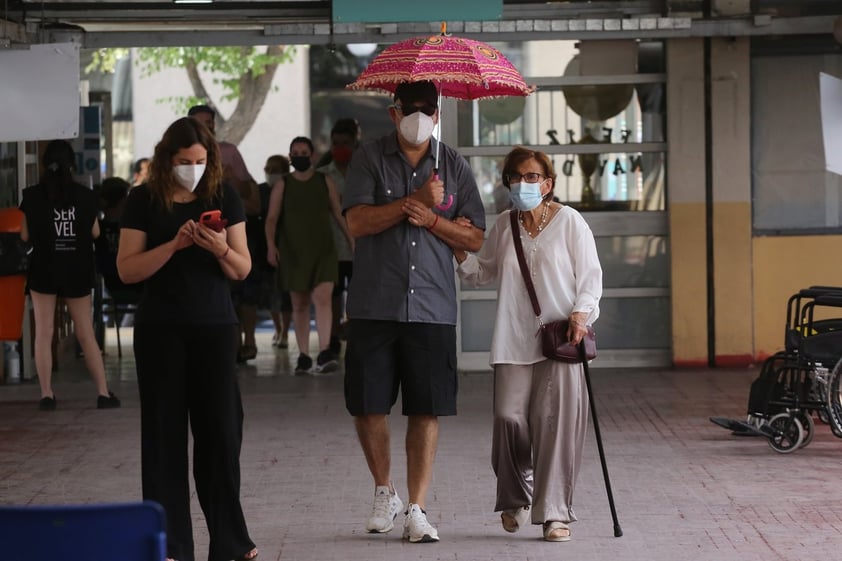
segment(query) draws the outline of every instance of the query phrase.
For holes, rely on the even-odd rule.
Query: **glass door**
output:
[[[555,195],[558,200],[580,211],[594,232],[605,278],[600,318],[595,325],[599,356],[593,367],[668,366],[671,362],[669,239],[666,193],[665,82],[662,45],[658,42],[600,41],[594,46],[568,41],[555,41],[496,45],[518,68],[542,72],[526,79],[538,89],[528,98],[508,98],[474,101],[450,101],[443,108],[443,134],[470,162],[483,198],[489,227],[509,203],[500,176],[503,159],[513,146],[524,145],[544,152],[551,156],[557,175]],[[459,365],[462,370],[486,370],[496,308],[496,286],[478,290],[458,286],[459,312]]]

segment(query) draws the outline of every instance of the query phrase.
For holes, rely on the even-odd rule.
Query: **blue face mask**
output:
[[[537,207],[543,199],[541,191],[541,182],[531,183],[522,182],[510,184],[510,188],[509,197],[512,204],[516,209],[523,211],[528,211]]]

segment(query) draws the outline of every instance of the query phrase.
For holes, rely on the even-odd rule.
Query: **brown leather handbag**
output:
[[[575,363],[581,362],[579,348],[570,342],[567,335],[569,323],[567,319],[544,323],[541,316],[541,310],[524,255],[517,216],[517,211],[513,210],[510,213],[512,234],[519,265],[531,302],[532,306],[540,327],[539,331],[542,342],[542,354],[547,358],[564,362]],[[586,360],[591,360],[597,357],[596,349],[595,334],[592,326],[587,326],[587,332],[583,340]]]

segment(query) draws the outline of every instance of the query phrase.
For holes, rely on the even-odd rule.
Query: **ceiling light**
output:
[[[213,3],[213,0],[174,0],[175,5],[176,4],[206,4]]]
[[[378,45],[375,43],[350,43],[346,45],[350,53],[357,57],[366,57],[372,55],[376,50]]]

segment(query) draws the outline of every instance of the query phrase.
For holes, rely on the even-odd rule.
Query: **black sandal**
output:
[[[236,361],[241,364],[253,359],[257,356],[257,347],[248,345],[244,345],[240,347],[238,352]]]
[[[113,392],[109,392],[107,396],[102,395],[98,395],[97,400],[97,409],[109,409],[118,408],[121,406],[121,402]]]
[[[56,410],[57,402],[54,395],[50,397],[42,397],[39,402],[38,406],[39,410],[44,411],[52,411]]]

